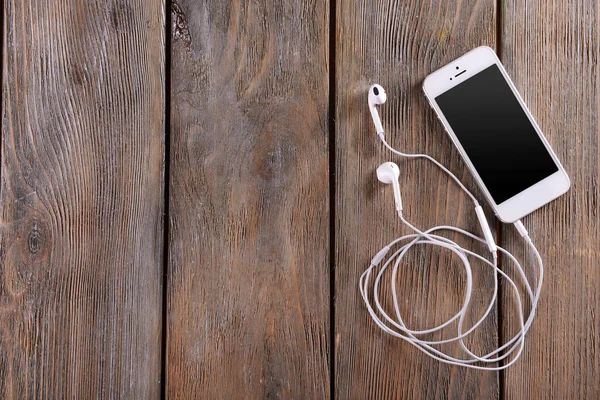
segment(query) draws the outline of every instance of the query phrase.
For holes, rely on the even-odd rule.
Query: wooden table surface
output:
[[[31,1],[3,0],[0,270],[0,398],[202,398],[389,399],[433,398],[600,399],[600,242],[599,215],[600,5],[593,1],[429,0],[194,1],[190,0]],[[389,95],[381,116],[393,146],[411,152],[424,152],[438,159],[484,199],[420,90],[425,75],[480,44],[494,47],[571,178],[571,191],[523,220],[547,265],[542,298],[521,360],[504,372],[483,372],[445,365],[430,359],[406,343],[384,335],[370,319],[358,292],[358,280],[375,251],[407,231],[394,219],[391,189],[377,182],[374,172],[378,164],[389,159],[400,163],[405,215],[420,228],[449,223],[478,233],[475,216],[468,199],[432,163],[394,159],[377,141],[367,106],[367,88],[375,81],[385,86]],[[425,248],[414,251],[400,270],[401,307],[410,326],[433,326],[456,312],[465,290],[459,260],[443,251]],[[492,348],[515,332],[513,299],[504,292],[492,316],[469,343],[478,351]],[[531,275],[534,261],[513,227],[496,223],[497,242],[517,254]],[[483,305],[494,279],[474,268],[482,286],[474,303]],[[447,350],[459,356],[458,345]]]

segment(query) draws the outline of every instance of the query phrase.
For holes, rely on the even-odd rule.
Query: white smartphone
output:
[[[492,48],[483,46],[475,49],[426,77],[422,87],[426,96],[491,205],[498,218],[504,222],[511,223],[516,221],[565,193],[570,188],[570,180],[523,101]]]

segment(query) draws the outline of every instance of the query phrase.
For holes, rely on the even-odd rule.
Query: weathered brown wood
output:
[[[164,93],[163,84],[164,8],[159,0],[81,2],[65,0],[35,2],[3,1],[5,28],[3,32],[2,141],[0,256],[0,398],[159,398],[160,392],[162,241],[164,130]]]
[[[600,256],[598,251],[600,247],[598,201],[599,156],[599,81],[600,67],[598,63],[600,43],[599,21],[600,9],[594,1],[546,2],[526,2],[506,0],[502,3],[502,59],[538,123],[570,175],[572,186],[566,195],[523,220],[545,263],[544,285],[536,319],[528,336],[525,351],[521,360],[506,372],[504,392],[510,399],[589,399],[600,398],[600,324],[597,314],[600,307]],[[527,261],[530,275],[535,265],[515,230],[507,228],[504,232],[503,242]],[[506,333],[515,331],[515,321],[504,322]],[[504,310],[511,306],[510,298],[505,296]]]
[[[336,61],[336,119],[335,328],[335,378],[336,398],[498,398],[498,374],[494,372],[473,372],[460,367],[451,367],[430,359],[410,345],[385,335],[370,319],[358,291],[359,276],[368,267],[371,257],[393,238],[409,233],[394,216],[392,191],[377,181],[374,170],[383,161],[391,160],[400,164],[405,216],[422,229],[442,224],[451,224],[479,233],[472,203],[437,167],[425,161],[399,160],[383,148],[377,139],[367,106],[367,90],[371,83],[378,82],[387,89],[388,101],[381,111],[387,138],[395,147],[406,151],[430,154],[452,170],[481,198],[474,182],[421,91],[422,80],[429,73],[478,45],[495,45],[495,6],[493,1],[422,2],[356,1],[337,2]],[[399,278],[403,308],[407,323],[414,327],[431,327],[444,321],[457,311],[464,292],[462,264],[446,252],[425,248],[415,251],[402,268]],[[497,343],[497,326],[495,318],[490,318],[472,342],[477,351],[494,348]],[[479,266],[473,268],[482,285],[491,287],[493,280],[486,268]],[[458,345],[446,349],[461,357]],[[422,317],[410,312],[412,306],[423,311]],[[475,300],[480,311],[487,296]],[[484,247],[464,242],[482,252]]]
[[[272,1],[241,1],[217,2],[185,0],[173,3],[170,195],[167,374],[167,397],[190,398],[201,395],[206,398],[329,398],[329,300],[328,125],[328,2],[321,0],[310,2]]]

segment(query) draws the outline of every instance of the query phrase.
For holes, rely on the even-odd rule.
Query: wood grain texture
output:
[[[520,92],[571,178],[571,190],[561,198],[523,220],[545,263],[545,278],[539,307],[521,360],[505,373],[506,399],[587,399],[600,398],[600,320],[597,313],[600,308],[600,241],[598,203],[599,193],[599,123],[600,68],[598,61],[600,46],[600,7],[593,1],[548,2],[503,0],[502,5],[502,59]],[[503,243],[529,263],[528,270],[532,276],[533,261],[515,230],[507,228],[504,232]],[[506,332],[515,330],[514,321],[505,321]],[[503,309],[511,306],[507,297]]]
[[[376,252],[391,240],[408,232],[395,217],[391,187],[379,184],[374,171],[380,163],[391,159],[400,165],[405,217],[423,229],[442,224],[456,225],[473,232],[479,232],[472,203],[437,167],[426,161],[399,160],[383,148],[376,136],[367,105],[367,94],[370,83],[378,82],[386,88],[389,101],[380,109],[386,136],[393,146],[408,152],[428,153],[446,165],[482,199],[472,178],[424,97],[420,86],[426,75],[473,48],[482,45],[495,46],[495,5],[493,1],[444,2],[440,1],[354,1],[337,2],[336,59],[336,121],[335,322],[335,385],[337,398],[377,399],[394,398],[498,398],[498,373],[474,371],[442,364],[429,358],[407,343],[386,336],[371,320],[358,291],[359,278]],[[458,259],[439,249],[419,248],[403,264],[399,275],[401,308],[408,324],[416,329],[435,326],[457,313],[464,291],[463,269]],[[497,323],[492,316],[471,343],[478,353],[497,345]],[[493,286],[493,278],[482,265],[474,267],[475,278],[483,288]],[[474,301],[475,309],[482,313],[487,291],[480,291]],[[457,345],[445,349],[456,356],[464,356]],[[465,240],[464,244],[484,253],[484,247]]]
[[[158,0],[81,2],[66,0],[39,2],[5,0],[4,6],[2,113],[2,158],[0,216],[0,398],[157,398],[160,394],[160,372],[164,132],[164,6]]]
[[[277,1],[231,1],[221,2],[185,0],[173,3],[171,139],[167,373],[167,397],[188,398],[201,395],[206,398],[329,398],[329,307],[328,118],[328,2],[321,0],[305,2]]]

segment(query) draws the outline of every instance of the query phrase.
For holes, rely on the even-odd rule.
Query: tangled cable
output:
[[[376,123],[378,134],[386,148],[398,156],[410,158],[425,158],[432,162],[445,172],[472,199],[484,234],[484,239],[460,228],[449,226],[438,226],[422,231],[410,223],[403,217],[399,189],[395,192],[399,219],[415,233],[396,238],[378,252],[373,258],[369,267],[361,276],[359,281],[360,293],[374,322],[386,333],[407,341],[431,357],[445,363],[483,370],[502,370],[515,363],[522,353],[525,337],[533,321],[542,286],[544,267],[539,253],[520,220],[513,224],[534,253],[539,265],[537,281],[534,290],[528,280],[522,266],[512,254],[503,248],[496,246],[480,206],[470,191],[460,182],[456,176],[435,159],[425,154],[408,154],[397,151],[386,142],[383,131]],[[466,292],[461,310],[445,322],[433,328],[421,330],[411,330],[405,325],[400,310],[396,285],[398,268],[405,255],[414,245],[430,245],[448,249],[458,256],[464,265],[466,276]],[[517,303],[520,329],[513,337],[496,349],[484,355],[478,356],[466,345],[464,339],[472,333],[486,320],[496,301],[498,292],[498,274],[507,281],[513,292]],[[485,312],[469,329],[464,328],[465,318],[470,305],[473,288],[473,278],[469,258],[475,258],[491,268],[494,278],[494,285],[492,298]],[[516,267],[517,275],[523,282],[530,299],[531,307],[526,320],[523,301],[516,283],[503,271],[497,265],[497,250],[505,255]],[[452,231],[487,244],[490,250],[492,261],[473,251],[464,248],[448,238],[438,235],[437,231]],[[383,308],[379,295],[380,286],[384,273],[392,266],[390,283],[394,313],[391,317]],[[440,332],[457,320],[457,335],[448,339],[432,340],[419,339],[419,336]],[[466,354],[467,358],[457,358],[449,355],[434,346],[458,341],[462,349]],[[372,275],[374,275],[371,297],[369,291]],[[393,248],[394,252],[386,259],[387,255]]]

